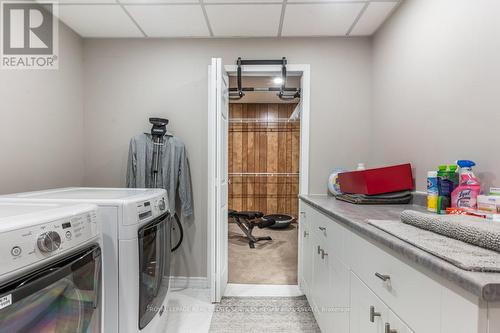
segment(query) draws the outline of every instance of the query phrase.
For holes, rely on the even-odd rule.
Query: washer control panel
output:
[[[152,200],[137,203],[137,209],[138,221],[142,221],[148,219],[152,217],[156,217],[163,214],[167,211],[167,207],[168,203],[165,197],[160,197]]]
[[[98,236],[98,231],[96,211],[88,211],[90,212],[80,214],[25,228],[6,232],[0,235],[0,266],[4,272],[11,272],[41,261],[71,249],[81,244]]]

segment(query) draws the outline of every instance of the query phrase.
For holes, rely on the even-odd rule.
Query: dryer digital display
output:
[[[144,201],[146,202],[138,203],[137,206],[139,220],[143,220],[148,218],[152,216],[152,209],[150,201]]]

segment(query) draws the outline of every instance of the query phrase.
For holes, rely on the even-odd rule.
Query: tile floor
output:
[[[208,333],[213,313],[215,307],[210,301],[210,289],[181,288],[174,288],[169,291],[167,307],[168,315],[169,316],[166,333]],[[302,295],[297,285],[251,285],[229,284],[226,290],[225,296],[239,296],[243,297],[258,296],[289,297],[299,296]]]
[[[214,305],[210,301],[210,289],[198,289],[188,288],[186,289],[172,289],[169,293],[167,306],[168,316],[166,333],[208,333],[214,309]]]

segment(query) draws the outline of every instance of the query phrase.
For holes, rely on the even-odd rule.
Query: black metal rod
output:
[[[238,88],[229,88],[230,93],[231,92],[237,92],[241,90],[241,91],[248,92],[278,92],[283,90],[281,89],[283,88],[275,87],[265,87],[261,88],[255,87],[245,87],[240,89]],[[300,92],[300,88],[284,88],[284,90],[282,91],[288,92]]]
[[[241,57],[238,57],[237,62],[237,88],[229,88],[230,93],[229,98],[233,100],[241,99],[245,95],[243,91],[252,92],[261,92],[278,91],[278,96],[280,99],[289,100],[295,98],[300,98],[300,89],[294,88],[286,88],[287,80],[287,60],[285,56],[280,60],[242,60]],[[281,65],[281,77],[282,81],[279,88],[242,88],[242,84],[241,79],[242,73],[241,66],[245,65]],[[236,94],[233,92],[237,92]]]
[[[283,65],[283,59],[281,60],[241,60],[241,62],[240,64],[244,66],[247,65]]]

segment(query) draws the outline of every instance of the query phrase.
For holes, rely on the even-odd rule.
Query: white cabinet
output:
[[[350,323],[350,333],[384,333],[384,320],[387,316],[387,308],[380,299],[359,280],[355,275],[351,273],[351,300]]]
[[[387,305],[378,297],[353,273],[351,273],[351,309],[350,316],[351,328],[350,333],[413,333],[409,327],[387,307]]]
[[[387,249],[347,228],[341,223],[301,201],[299,227],[299,279],[302,290],[307,296],[319,325],[323,333],[493,333],[500,333],[500,303],[488,303],[433,274],[423,270]]]
[[[310,224],[308,221],[308,215],[306,211],[307,207],[301,202],[299,222],[299,243],[299,285],[305,294],[308,295],[311,285],[312,287],[313,269],[313,252],[312,237],[310,229]]]
[[[301,242],[303,246],[310,246],[309,250],[302,247],[300,251],[302,259],[311,258],[309,263],[303,262],[300,279],[303,283],[303,291],[308,295],[308,299],[312,306],[319,325],[323,332],[349,332],[349,270],[340,259],[340,240],[343,240],[342,230],[332,225],[327,217],[305,205],[301,215]]]
[[[350,262],[351,270],[392,309],[398,313],[416,331],[428,333],[440,333],[440,313],[442,286],[426,275],[359,236],[351,234]]]
[[[414,333],[404,322],[391,311],[389,309],[388,314],[387,321],[385,324],[385,332],[383,333]],[[436,327],[437,330],[439,330],[439,327]]]

